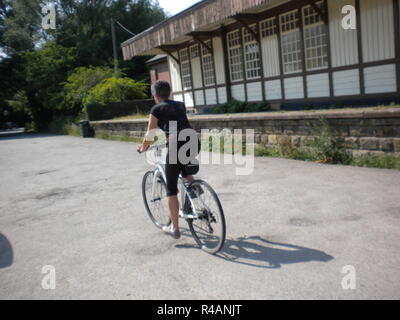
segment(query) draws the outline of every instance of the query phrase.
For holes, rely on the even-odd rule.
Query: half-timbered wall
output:
[[[273,103],[336,101],[364,97],[398,97],[400,88],[400,37],[399,0],[323,0],[314,2],[321,10],[303,0],[290,6],[277,7],[261,15],[259,20],[244,27],[230,28],[219,36],[211,36],[205,41],[211,50],[207,50],[201,43],[193,42],[185,48],[184,57],[189,56],[189,60],[180,60],[180,65],[170,58],[170,67],[175,99],[184,101],[189,108],[193,106],[199,107],[210,106],[227,102],[229,98],[251,102],[269,101]],[[355,30],[342,28],[342,8],[346,5],[353,5],[357,10],[357,26]],[[188,80],[187,70],[190,70],[192,86],[181,89]],[[182,50],[173,54],[182,57]],[[198,48],[195,54],[191,55],[194,47]],[[223,39],[227,45],[224,51]]]

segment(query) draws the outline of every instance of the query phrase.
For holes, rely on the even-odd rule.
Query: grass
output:
[[[118,120],[122,121],[127,120],[135,120],[148,119],[149,115],[143,114],[136,114],[132,115],[126,116],[114,118],[111,120],[115,121],[119,121]]]
[[[356,110],[370,110],[375,111],[396,108],[400,108],[400,104],[392,103],[387,105],[370,106],[359,108],[343,107],[339,105],[334,105],[329,108],[319,109],[315,109],[311,106],[307,106],[302,110],[285,110],[269,111],[267,112],[286,113],[297,112],[302,111],[311,113],[315,112],[319,112],[335,110],[349,111]],[[149,114],[135,114],[132,115],[114,118],[111,120],[116,121],[137,120],[148,119]],[[228,112],[224,114],[225,116],[239,114],[241,113],[237,113]],[[191,117],[189,114],[189,118]]]
[[[142,138],[134,137],[118,134],[111,134],[108,132],[100,130],[98,130],[97,129],[95,138],[106,140],[118,141],[125,142],[142,143],[143,139]]]

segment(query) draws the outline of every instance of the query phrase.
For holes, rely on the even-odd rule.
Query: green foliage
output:
[[[106,79],[91,89],[87,95],[84,99],[84,105],[93,104],[106,105],[113,102],[119,102],[131,100],[142,99],[147,98],[147,94],[148,86],[145,82],[141,81],[136,81],[132,79],[128,78],[119,78],[111,77],[113,78]]]
[[[73,69],[75,62],[76,56],[74,48],[66,48],[53,42],[48,42],[42,49],[34,51],[25,52],[21,53],[24,63],[24,69],[26,85],[25,91],[29,102],[28,107],[28,113],[32,119],[34,129],[38,131],[46,129],[54,114],[58,111],[62,112],[63,100],[63,83],[67,77],[69,70]]]
[[[326,119],[321,119],[320,121],[321,125],[316,127],[311,127],[311,132],[313,137],[309,143],[307,144],[313,157],[313,158],[325,163],[338,163],[347,164],[351,162],[352,158],[350,153],[346,149],[343,139],[340,139],[334,131],[330,126]]]
[[[113,76],[114,72],[113,68],[107,67],[79,67],[74,70],[69,76],[64,84],[65,98],[65,104],[66,108],[73,108],[77,106],[82,106],[83,102],[91,89],[93,88],[104,80]]]
[[[0,109],[9,111],[14,116],[17,112],[12,111],[14,107],[20,108],[25,104],[21,97],[25,95],[28,102],[24,109],[25,116],[21,123],[30,120],[29,128],[35,131],[45,130],[54,117],[62,115],[75,117],[82,109],[80,96],[104,79],[112,77],[106,67],[99,70],[95,67],[112,65],[113,52],[110,28],[111,16],[117,20],[128,29],[137,34],[164,20],[167,16],[157,2],[152,0],[83,0],[79,1],[63,0],[48,1],[40,0],[0,0],[0,55],[6,54],[5,58],[0,56]],[[145,63],[146,57],[138,57],[128,62],[120,62],[120,67],[129,77],[140,80],[146,80],[149,76]],[[50,3],[56,6],[57,12],[56,30],[43,30],[42,25],[41,5]],[[117,44],[130,36],[121,28],[116,25]],[[76,78],[67,79],[77,66],[94,66],[83,70],[77,70]],[[5,121],[0,115],[0,125]],[[94,82],[84,80],[85,76]]]
[[[55,134],[66,135],[79,136],[81,135],[80,130],[80,128],[78,124],[80,122],[72,117],[57,116],[50,123],[47,130],[50,133]]]
[[[271,106],[267,103],[249,103],[240,101],[233,99],[225,104],[221,104],[216,106],[212,109],[212,113],[220,114],[229,113],[234,113],[255,112],[260,112],[269,111]]]

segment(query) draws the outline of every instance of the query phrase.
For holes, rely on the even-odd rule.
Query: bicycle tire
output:
[[[149,171],[145,173],[145,174],[142,181],[142,195],[146,210],[151,220],[156,226],[157,227],[161,229],[163,226],[167,226],[170,225],[171,221],[168,215],[167,206],[165,202],[165,205],[164,212],[159,214],[163,218],[162,222],[161,219],[156,217],[154,213],[152,211],[149,205],[148,198],[147,193],[146,195],[147,180],[150,176],[152,180],[153,179],[154,173],[154,171]],[[160,193],[159,198],[158,200],[153,199],[153,201],[159,201],[166,200],[166,187],[165,183],[161,177],[160,176],[161,181],[157,187],[161,192],[164,191],[164,195]],[[152,185],[152,181],[151,179],[151,183]]]
[[[217,194],[214,190],[209,184],[202,180],[195,180],[190,184],[189,189],[196,185],[200,185],[203,189],[203,192],[206,188],[210,194],[217,210],[217,212],[210,213],[214,216],[214,219],[217,214],[218,219],[215,221],[219,223],[218,227],[220,230],[221,234],[218,241],[204,241],[204,231],[202,232],[202,236],[196,228],[197,221],[201,221],[201,219],[188,219],[187,221],[190,230],[196,242],[200,247],[203,250],[211,254],[215,254],[222,250],[225,242],[226,232],[226,223],[224,214],[222,206]],[[205,222],[210,226],[209,219],[210,217],[204,218]],[[214,246],[209,246],[210,242],[212,242]],[[208,211],[208,209],[203,208],[202,210]],[[194,208],[197,210],[200,208]],[[208,216],[208,213],[204,214]],[[188,201],[188,199],[185,200]]]

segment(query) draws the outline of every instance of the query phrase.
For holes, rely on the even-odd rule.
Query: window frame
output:
[[[181,62],[180,66],[182,82],[182,87],[184,91],[188,91],[192,89],[193,87],[193,81],[191,72],[191,68],[190,55],[189,48],[184,48],[179,51],[180,62]],[[190,82],[190,86],[185,84],[189,84]]]
[[[301,8],[302,12],[303,34],[305,67],[307,71],[312,71],[321,70],[329,68],[329,53],[328,36],[327,27],[322,17],[315,10],[310,4]],[[326,5],[324,1],[320,1],[315,4],[324,10]],[[309,62],[314,60],[312,59],[316,59],[318,66],[309,66]],[[308,46],[308,41],[312,42],[313,39],[318,45]],[[309,30],[313,30],[313,37],[307,37]],[[306,10],[311,10],[312,13],[307,16],[305,13]],[[318,30],[322,32],[315,37]],[[316,53],[310,57],[310,52]],[[318,51],[320,51],[322,55],[318,55]],[[311,24],[310,20],[315,19]],[[318,65],[322,60],[322,65]]]
[[[202,69],[203,75],[204,87],[212,87],[216,85],[215,64],[214,65],[213,54],[203,45],[202,44],[201,49]],[[212,48],[212,40],[210,39],[203,42],[210,48]],[[211,77],[212,81],[208,83],[208,81]]]
[[[296,9],[280,14],[279,17],[280,38],[281,46],[281,51],[282,67],[284,75],[294,74],[303,72],[303,64],[302,33],[300,22],[301,22],[301,9]],[[282,21],[282,17],[293,15],[291,14],[295,14],[295,19],[286,19],[286,21]],[[291,47],[291,51],[287,50]],[[289,71],[287,71],[288,69],[293,69]],[[287,42],[287,37],[289,39]],[[288,68],[289,65],[291,68]],[[292,59],[289,61],[287,60]]]
[[[257,40],[251,32],[246,28],[242,28],[243,44],[244,65],[244,69],[246,80],[252,80],[261,78],[261,53],[260,46]],[[249,26],[251,28],[257,33],[258,24],[254,24]],[[247,52],[250,47],[256,48],[255,52],[251,53]],[[251,60],[249,57],[255,54],[255,58],[254,55]],[[254,71],[256,75],[251,75]]]
[[[242,30],[238,29],[227,33],[226,38],[227,36],[228,52],[229,70],[230,78],[231,82],[240,82],[246,80],[244,79],[245,73],[243,63],[243,47],[241,41],[241,36],[240,32]],[[232,34],[236,34],[236,38],[230,37]],[[234,75],[241,75],[237,79]],[[238,53],[233,56],[232,54],[233,52]],[[232,69],[235,68],[235,70]]]

